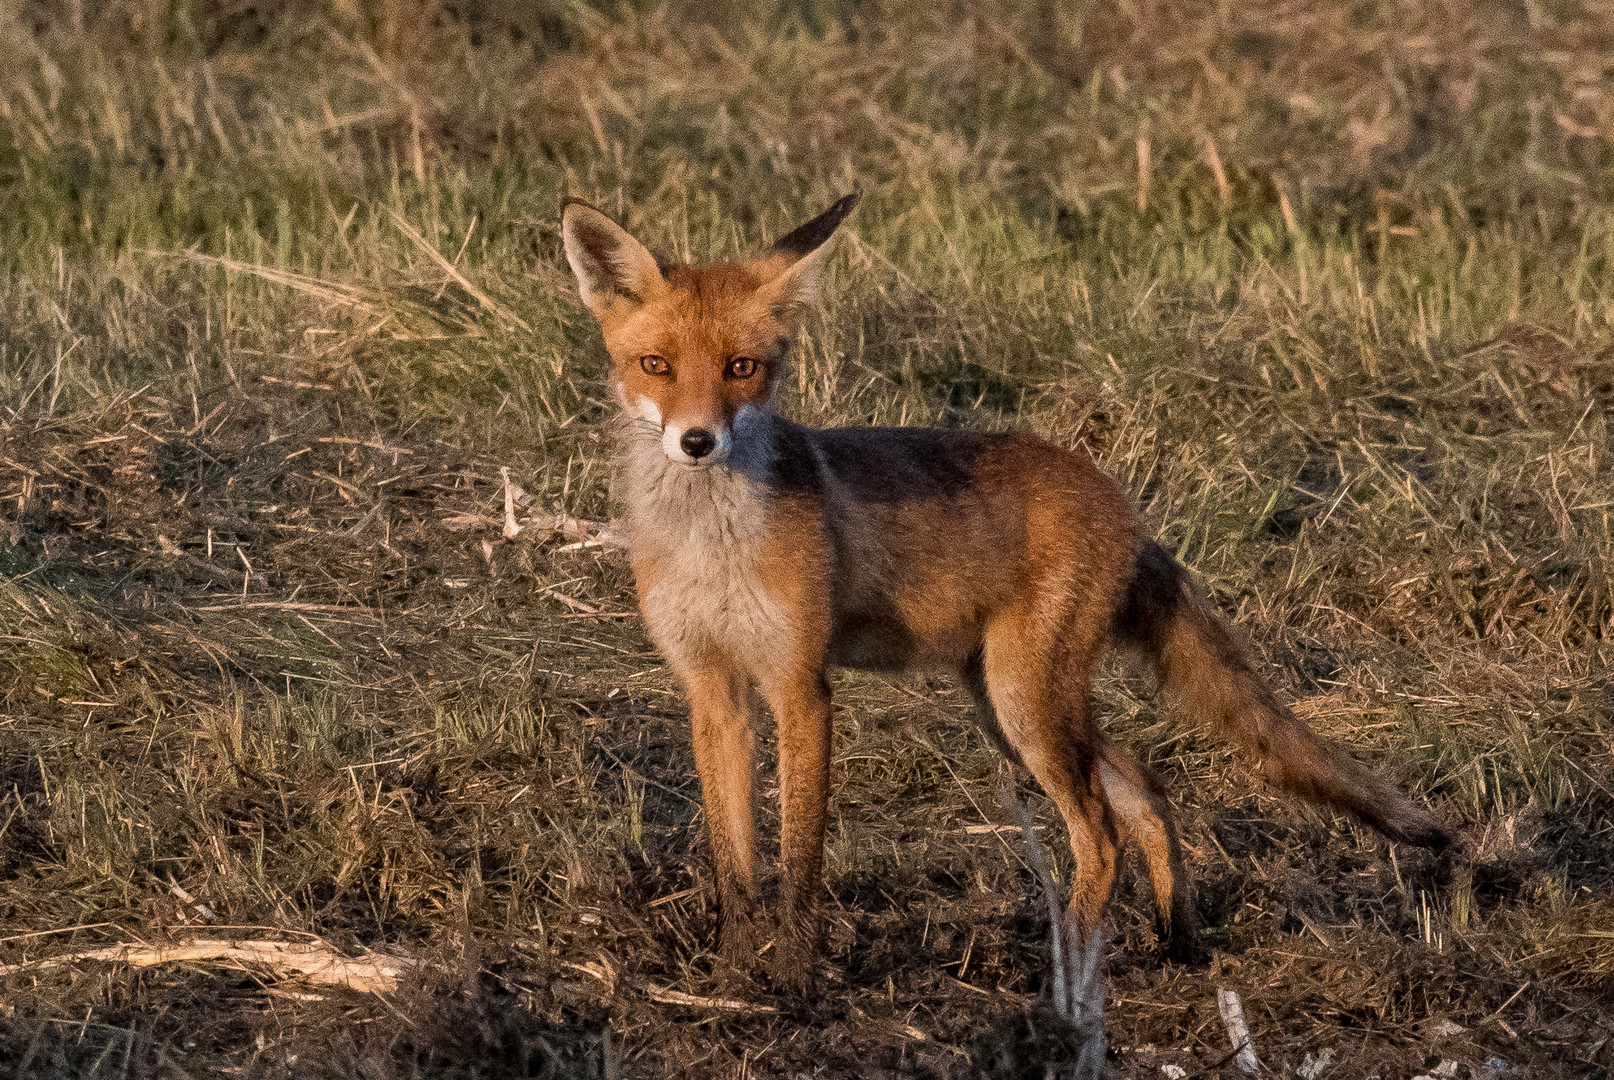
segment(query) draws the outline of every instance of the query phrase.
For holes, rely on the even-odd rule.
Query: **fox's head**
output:
[[[661,268],[648,250],[603,213],[581,201],[567,198],[562,205],[562,231],[567,258],[579,282],[581,298],[600,322],[614,366],[612,386],[628,415],[659,427],[663,449],[670,459],[693,467],[724,463],[732,449],[736,417],[743,421],[745,410],[764,408],[780,376],[787,350],[789,324],[794,311],[810,300],[827,252],[826,241],[859,199],[853,194],[843,197],[822,214],[778,240],[768,254],[749,262]]]

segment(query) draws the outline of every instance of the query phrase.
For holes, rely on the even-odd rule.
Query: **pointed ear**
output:
[[[854,209],[860,199],[860,193],[854,192],[838,200],[824,212],[776,241],[771,256],[756,265],[765,282],[758,290],[758,299],[774,310],[782,312],[811,302],[815,295],[817,280],[828,253],[826,243],[842,220]]]
[[[661,295],[667,288],[653,255],[641,244],[602,212],[580,200],[568,198],[562,201],[562,235],[568,261],[578,280],[582,301],[599,319],[622,314]]]
[[[859,192],[853,192],[839,199],[821,214],[776,241],[773,246],[775,253],[804,257],[822,246],[829,238],[840,223],[857,205],[861,196]]]

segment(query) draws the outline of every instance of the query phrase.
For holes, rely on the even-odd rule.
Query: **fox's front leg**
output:
[[[831,734],[831,696],[822,667],[798,671],[770,681],[763,689],[776,719],[780,754],[781,828],[781,877],[778,932],[773,970],[775,981],[782,989],[799,992],[810,987],[819,944],[818,904],[821,893],[828,805]]]
[[[693,746],[702,785],[703,802],[715,867],[719,918],[718,953],[723,960],[744,972],[757,963],[755,845],[753,798],[753,738],[750,707],[754,696],[748,680],[739,672],[703,667],[682,672],[692,706]]]

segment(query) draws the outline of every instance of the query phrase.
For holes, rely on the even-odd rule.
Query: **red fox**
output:
[[[787,235],[754,262],[666,266],[601,211],[571,198],[561,204],[564,247],[585,304],[598,319],[614,366],[610,382],[622,410],[615,467],[633,571],[648,631],[687,690],[718,891],[720,956],[742,968],[755,966],[761,936],[754,841],[752,716],[759,695],[777,720],[782,829],[774,982],[786,990],[809,985],[817,949],[831,747],[831,668],[950,670],[967,686],[993,742],[1032,773],[1064,818],[1077,870],[1064,928],[1072,959],[1093,963],[1123,835],[1142,846],[1171,950],[1191,950],[1197,924],[1170,809],[1154,779],[1104,739],[1090,700],[1095,667],[1113,646],[1142,653],[1187,714],[1240,741],[1271,780],[1294,794],[1347,811],[1397,841],[1438,847],[1449,837],[1436,818],[1299,720],[1269,689],[1182,566],[1150,539],[1121,489],[1085,455],[1024,435],[917,429],[810,429],[781,418],[769,406],[786,366],[792,317],[812,299],[833,232],[858,201],[854,193]]]

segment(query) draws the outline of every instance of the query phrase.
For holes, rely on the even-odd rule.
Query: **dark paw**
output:
[[[1192,917],[1180,917],[1169,922],[1162,920],[1154,925],[1154,933],[1160,944],[1160,958],[1168,964],[1184,964],[1190,967],[1204,967],[1211,957],[1199,938],[1199,920]]]
[[[778,942],[769,971],[770,980],[777,992],[785,995],[804,997],[810,995],[816,984],[816,973],[817,949],[804,941],[784,939]]]
[[[1203,968],[1209,962],[1209,951],[1201,943],[1197,925],[1189,929],[1159,928],[1157,932],[1161,941],[1161,959],[1166,962],[1196,968]]]
[[[757,921],[753,916],[746,916],[725,919],[719,932],[717,955],[726,974],[744,977],[756,971],[761,965],[758,952],[763,940]]]

